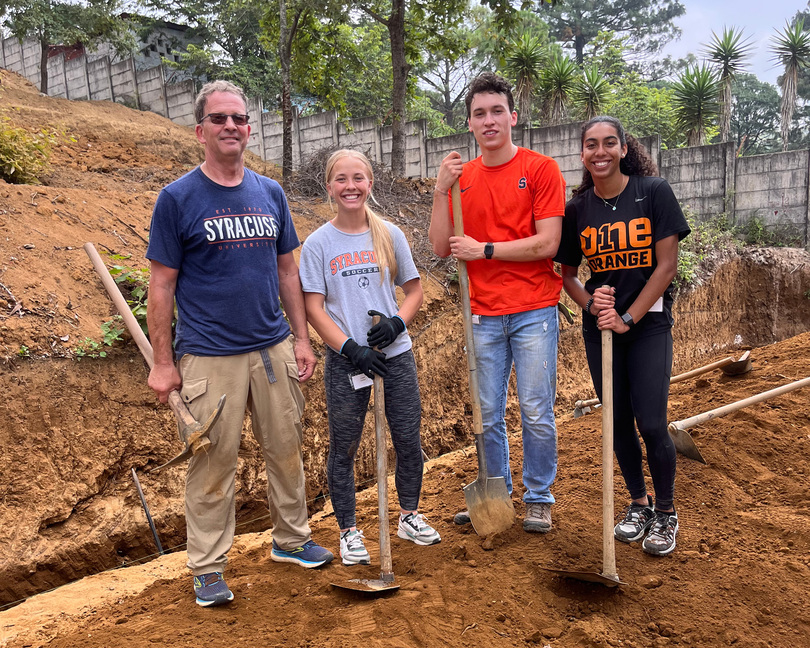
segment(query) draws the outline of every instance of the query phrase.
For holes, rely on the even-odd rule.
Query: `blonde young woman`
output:
[[[356,527],[354,464],[371,392],[370,380],[375,374],[385,378],[385,411],[397,459],[395,481],[401,509],[397,536],[423,546],[438,543],[441,538],[418,511],[423,465],[420,435],[421,407],[416,368],[407,327],[424,300],[421,281],[405,237],[396,226],[381,219],[367,204],[373,186],[373,171],[367,158],[360,152],[345,149],[334,152],[327,161],[325,177],[328,196],[336,207],[336,216],[305,239],[300,258],[300,272],[309,322],[326,343],[325,384],[329,422],[330,448],[327,463],[328,484],[340,532],[340,554],[344,565],[370,564],[362,530]],[[397,304],[395,288],[400,285],[405,296],[401,306]],[[380,315],[380,323],[372,325],[372,316]]]

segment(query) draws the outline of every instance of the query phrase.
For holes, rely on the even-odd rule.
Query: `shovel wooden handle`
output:
[[[485,449],[483,438],[483,427],[476,362],[474,339],[473,335],[468,273],[465,261],[458,259],[457,263],[459,275],[462,310],[469,375],[469,386],[472,406],[473,426],[478,463],[478,479],[484,481],[488,475]],[[454,224],[454,235],[459,236],[464,236],[464,230],[460,188],[457,180],[451,189]]]
[[[715,409],[694,416],[680,421],[671,422],[668,427],[670,431],[677,430],[683,431],[706,422],[715,418],[720,417],[746,407],[792,391],[806,386],[810,386],[810,376],[782,386]]]

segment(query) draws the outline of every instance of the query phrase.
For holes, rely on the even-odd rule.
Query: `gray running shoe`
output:
[[[435,544],[441,541],[439,533],[428,524],[425,518],[422,514],[416,514],[410,513],[405,516],[400,515],[397,534],[400,538],[412,541],[418,545],[426,546]]]
[[[534,503],[526,502],[526,511],[523,524],[523,529],[528,532],[545,533],[552,528],[551,507],[550,503]]]
[[[370,564],[370,556],[364,545],[364,533],[360,530],[349,530],[340,535],[340,553],[343,564],[349,566],[359,564],[367,565]]]
[[[655,511],[656,517],[650,531],[643,542],[642,547],[646,553],[657,556],[662,556],[670,554],[674,549],[676,545],[676,536],[679,528],[678,521],[678,517],[676,512],[668,512]]]
[[[643,538],[655,521],[656,517],[652,504],[652,498],[648,495],[648,504],[644,505],[630,502],[632,503],[626,508],[623,519],[614,528],[614,537],[621,542],[629,543],[637,541]]]

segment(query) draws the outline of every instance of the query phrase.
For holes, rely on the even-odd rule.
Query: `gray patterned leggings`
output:
[[[355,457],[360,442],[372,387],[353,390],[347,374],[356,370],[351,362],[328,347],[325,368],[325,387],[328,412],[330,444],[327,466],[327,480],[339,529],[345,529],[356,525],[355,473],[354,468]],[[386,360],[388,374],[384,381],[385,413],[396,454],[395,483],[401,509],[417,510],[422,482],[423,462],[420,436],[421,416],[421,404],[415,362],[412,350]]]

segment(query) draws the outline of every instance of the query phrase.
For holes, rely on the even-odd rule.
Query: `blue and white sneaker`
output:
[[[344,533],[340,533],[340,553],[343,564],[349,566],[359,564],[367,565],[370,564],[370,556],[364,545],[364,535],[362,531],[357,529],[353,530],[348,530]]]
[[[320,546],[312,540],[299,547],[288,550],[284,550],[279,547],[274,539],[272,543],[271,560],[278,562],[287,562],[294,563],[306,568],[317,568],[332,561],[334,557],[330,551]]]
[[[428,524],[424,516],[420,514],[409,513],[404,516],[400,515],[397,534],[399,538],[409,540],[421,546],[429,546],[440,542],[441,538],[438,532]]]
[[[223,605],[233,600],[234,595],[229,589],[225,581],[221,572],[213,572],[193,577],[194,590],[196,597],[196,603],[203,607]]]

